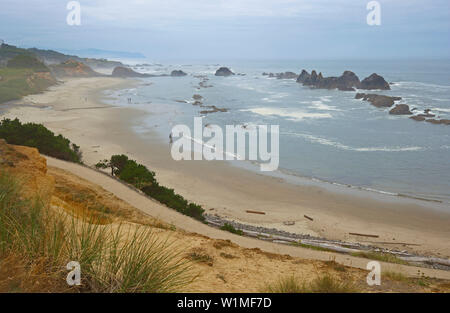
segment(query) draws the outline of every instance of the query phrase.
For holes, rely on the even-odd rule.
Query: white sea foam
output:
[[[263,100],[262,101],[271,103],[279,101],[274,99],[273,99],[269,97],[265,97],[261,99]]]
[[[429,88],[444,89],[450,89],[450,86],[448,85],[441,85],[428,83],[409,81],[402,81],[400,82],[394,82],[393,87],[398,87],[415,89],[419,87],[420,88],[426,88],[431,89]]]
[[[298,137],[303,138],[313,143],[335,147],[339,149],[352,151],[363,152],[374,152],[378,151],[387,152],[394,152],[415,151],[420,151],[425,149],[422,147],[414,146],[400,147],[402,146],[386,147],[354,147],[350,146],[328,139],[304,133],[299,133],[283,132],[282,135],[286,135]]]
[[[434,101],[449,102],[450,100],[450,99],[440,98],[432,98],[433,102]]]
[[[436,111],[450,113],[450,108],[432,108],[432,111]]]
[[[320,100],[324,102],[331,102],[331,96],[322,96],[324,97],[320,97]]]
[[[312,105],[308,107],[310,108],[319,110],[330,111],[341,111],[341,110],[334,106],[327,105],[325,104],[321,101],[312,101],[311,103]],[[327,101],[326,99],[325,101]]]
[[[300,121],[306,119],[332,118],[332,115],[328,113],[316,113],[301,111],[303,110],[293,109],[274,108],[266,107],[260,107],[258,108],[244,109],[240,111],[245,111],[254,113],[259,115],[268,116],[277,116],[284,117],[288,120],[296,121]]]

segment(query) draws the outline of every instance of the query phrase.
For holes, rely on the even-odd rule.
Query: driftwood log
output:
[[[358,236],[370,237],[375,238],[379,238],[379,236],[377,235],[365,234],[357,233],[353,233],[351,232],[348,234]]]
[[[314,221],[314,219],[306,215],[304,215],[304,217],[311,221]]]
[[[267,213],[260,211],[246,210],[247,213],[255,214],[259,214],[264,215]]]

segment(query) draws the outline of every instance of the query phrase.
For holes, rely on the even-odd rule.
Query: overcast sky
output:
[[[69,26],[66,22],[68,0],[0,0],[0,39],[19,46],[46,48],[82,49],[91,48],[136,52],[140,52],[152,59],[223,59],[240,58],[244,59],[361,58],[450,58],[450,0],[381,0],[381,26],[369,26],[366,21],[368,1],[362,0],[146,0],[79,0],[81,7],[81,26]]]

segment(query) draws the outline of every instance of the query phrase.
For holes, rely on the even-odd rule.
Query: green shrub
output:
[[[0,123],[0,137],[6,140],[10,144],[27,146],[37,148],[40,153],[63,160],[79,163],[81,163],[82,156],[78,146],[72,143],[66,138],[61,135],[56,135],[41,124],[29,123],[22,124],[17,118],[13,120],[3,119]]]
[[[194,203],[190,203],[180,195],[176,194],[174,190],[160,185],[155,178],[155,173],[147,169],[144,165],[140,164],[133,160],[130,160],[127,156],[122,154],[123,155],[114,155],[108,160],[103,160],[94,165],[98,168],[106,169],[111,168],[111,174],[128,183],[134,186],[149,196],[171,208],[185,215],[190,216],[200,221],[204,221],[204,210],[201,206]]]
[[[228,223],[225,223],[220,229],[230,232],[235,234],[242,235],[244,234],[242,230],[239,230],[235,228],[235,227]]]
[[[149,171],[144,165],[138,164],[133,160],[129,160],[124,167],[119,176],[120,179],[135,186],[139,189],[141,189],[147,185],[155,183],[154,173]]]
[[[190,203],[180,195],[176,194],[173,189],[162,186],[157,182],[152,184],[144,187],[142,190],[145,194],[155,199],[169,207],[185,215],[190,216],[198,220],[203,221],[205,220],[204,213],[204,209],[200,206],[194,203]]]

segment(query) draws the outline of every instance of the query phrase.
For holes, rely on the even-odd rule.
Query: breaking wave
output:
[[[278,116],[286,118],[288,120],[296,121],[300,121],[306,119],[313,119],[332,118],[332,115],[328,113],[319,113],[307,112],[300,110],[290,109],[278,108],[260,107],[258,108],[244,109],[240,111],[251,112],[259,115],[266,116]]]
[[[304,133],[300,133],[282,132],[281,135],[286,135],[303,138],[313,143],[335,147],[339,149],[351,151],[364,152],[374,152],[378,151],[387,152],[397,152],[414,151],[418,151],[425,150],[425,148],[417,146],[411,146],[403,147],[399,146],[389,147],[354,147],[350,146],[328,139]]]

